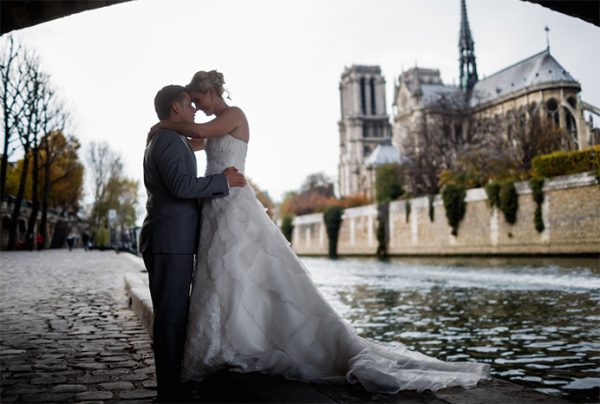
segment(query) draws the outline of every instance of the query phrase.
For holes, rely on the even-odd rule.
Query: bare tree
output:
[[[65,131],[69,119],[69,115],[65,110],[63,104],[52,98],[51,102],[46,103],[42,111],[42,118],[41,122],[43,135],[40,146],[44,156],[43,163],[43,176],[44,182],[42,190],[42,214],[39,229],[43,242],[38,248],[44,249],[48,241],[47,232],[47,220],[49,204],[49,196],[52,185],[69,176],[69,172],[65,171],[59,176],[55,178],[52,177],[52,167],[58,157],[64,155],[69,147],[75,147],[75,153],[80,144],[74,139],[65,142],[53,141],[59,132],[62,135]]]
[[[330,197],[334,196],[334,185],[332,180],[323,172],[309,174],[301,186],[300,192],[304,194],[316,193],[325,197]]]
[[[8,36],[0,55],[0,98],[2,110],[2,119],[4,138],[0,169],[0,201],[3,201],[5,197],[5,189],[9,156],[11,156],[15,149],[12,145],[16,139],[17,135],[16,130],[17,122],[21,120],[21,115],[24,111],[19,104],[22,100],[27,82],[25,78],[26,74],[25,67],[22,62],[27,51],[21,46],[15,43],[13,36]]]
[[[113,151],[106,142],[91,142],[88,149],[87,158],[90,167],[89,174],[92,180],[92,191],[94,198],[93,206],[91,216],[91,221],[94,227],[98,227],[101,223],[101,211],[99,208],[100,204],[106,199],[107,187],[113,179],[119,178],[123,167],[120,156]]]
[[[411,193],[419,195],[426,194],[438,194],[440,189],[440,176],[444,171],[452,170],[463,157],[472,154],[494,150],[500,146],[496,144],[498,137],[498,127],[493,119],[483,117],[477,114],[472,113],[462,93],[442,96],[438,101],[429,105],[426,113],[409,128],[407,135],[404,139],[402,148],[407,158],[408,178]]]
[[[24,197],[27,178],[29,171],[29,164],[32,151],[34,156],[37,156],[37,149],[39,138],[41,117],[40,110],[40,104],[42,88],[46,79],[45,75],[39,71],[39,61],[36,55],[32,53],[26,53],[23,62],[25,70],[25,74],[24,78],[26,82],[25,87],[21,93],[20,99],[17,103],[18,107],[14,115],[20,118],[14,121],[19,140],[22,146],[24,155],[23,162],[23,168],[21,173],[18,191],[14,203],[9,233],[8,249],[15,249],[17,241],[17,228],[22,204]],[[33,210],[39,209],[39,200],[37,200],[37,189],[32,189]],[[28,237],[25,242],[30,243],[31,234],[29,230],[33,229],[30,218],[28,229]],[[34,157],[34,165],[37,164],[37,157]],[[33,171],[37,171],[37,166],[33,166]],[[33,224],[35,224],[35,217]]]

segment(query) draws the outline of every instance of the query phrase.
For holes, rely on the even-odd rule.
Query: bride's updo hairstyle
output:
[[[227,92],[227,98],[229,98],[229,91],[223,87],[225,82],[223,74],[215,70],[209,71],[199,71],[195,73],[190,83],[186,87],[187,90],[192,91],[198,91],[202,93],[206,93],[211,87],[217,95],[222,96],[224,92]]]

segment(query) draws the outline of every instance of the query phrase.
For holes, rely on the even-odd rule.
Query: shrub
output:
[[[515,187],[513,182],[505,182],[500,186],[499,197],[499,209],[503,212],[506,222],[513,225],[516,221],[517,212],[518,208],[518,195]]]
[[[281,226],[281,230],[285,238],[291,243],[292,241],[293,227],[294,229],[293,222],[293,216],[291,215],[285,215],[282,220]]]
[[[534,224],[535,228],[538,232],[542,232],[545,228],[543,220],[542,211],[542,206],[544,199],[544,195],[543,190],[544,180],[535,178],[529,181],[529,184],[532,191],[532,197],[536,205],[534,216]]]
[[[560,151],[536,157],[532,161],[532,165],[535,175],[541,177],[549,177],[574,174],[587,171],[594,171],[600,168],[600,144],[580,151]]]
[[[369,198],[363,194],[354,194],[352,195],[344,196],[336,203],[345,208],[350,208],[358,206],[362,206],[370,204]]]
[[[102,227],[97,229],[94,239],[94,243],[96,247],[100,249],[104,249],[109,247],[110,238],[110,234],[108,229],[104,227]]]
[[[463,218],[466,211],[466,204],[464,200],[466,196],[466,188],[460,185],[448,185],[443,189],[442,195],[448,223],[452,229],[452,234],[456,236],[460,222]]]
[[[333,258],[337,257],[337,244],[340,226],[341,228],[343,209],[341,206],[331,206],[324,211],[323,216],[326,228],[329,244],[329,249],[328,253],[329,257]]]
[[[397,164],[384,164],[376,167],[376,181],[375,185],[376,191],[376,201],[379,203],[385,203],[396,199],[404,193],[402,185],[402,175],[401,166]]]
[[[500,203],[499,197],[500,191],[500,184],[496,182],[490,182],[485,186],[485,190],[488,200],[488,204],[490,208],[497,207],[499,207]]]

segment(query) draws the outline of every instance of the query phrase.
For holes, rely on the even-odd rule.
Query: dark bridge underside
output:
[[[84,11],[125,2],[132,0],[41,0],[27,1],[1,0],[0,5],[0,34],[42,23],[48,21]],[[564,14],[579,18],[600,27],[600,0],[520,0],[538,4]]]

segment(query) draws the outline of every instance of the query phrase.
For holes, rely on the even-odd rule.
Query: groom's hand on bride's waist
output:
[[[229,167],[223,171],[223,173],[227,180],[229,187],[242,187],[246,185],[246,181],[245,177],[237,168],[233,167]]]

